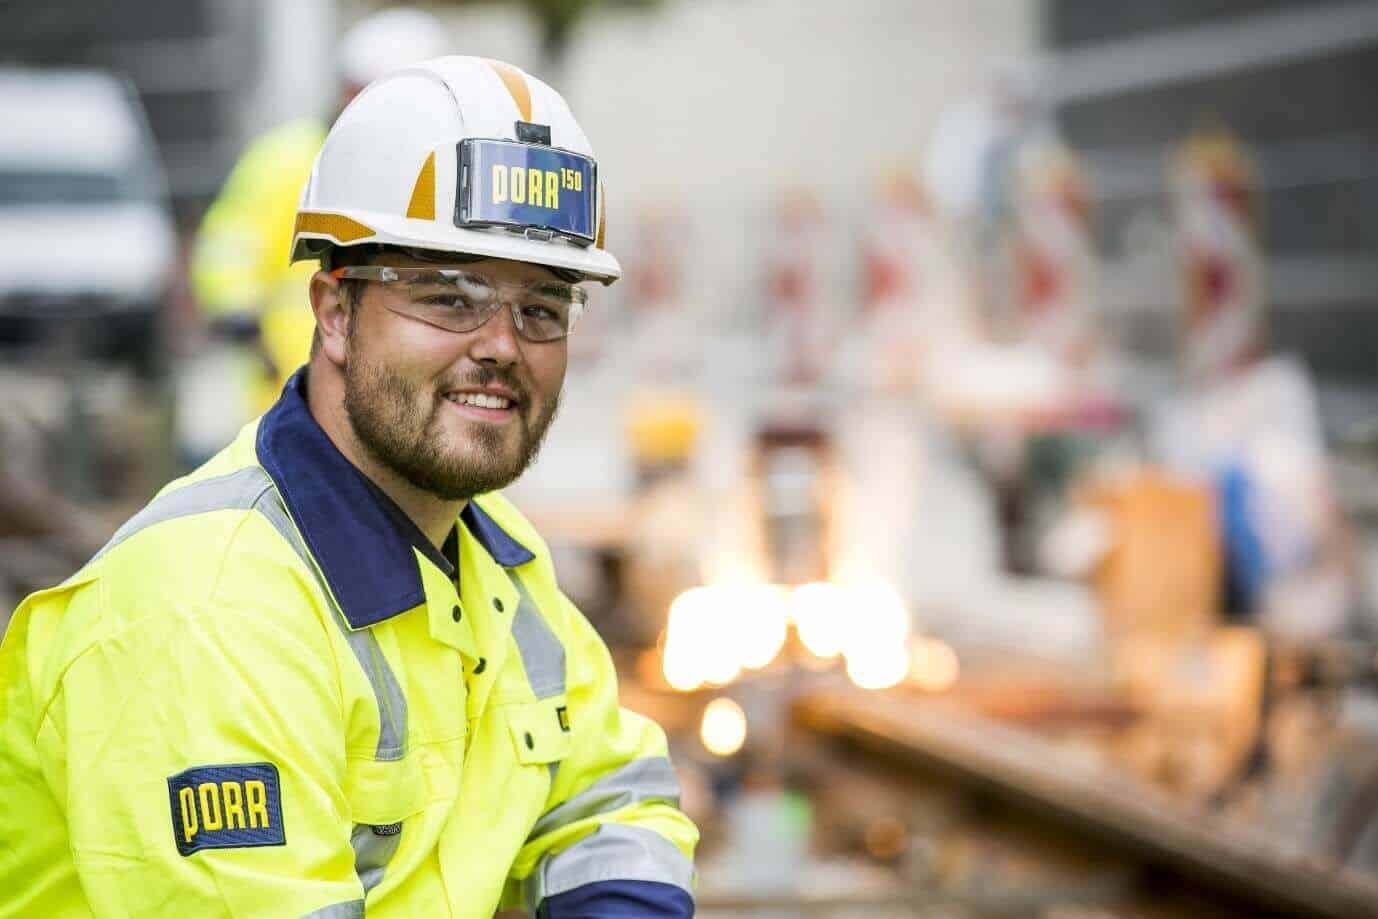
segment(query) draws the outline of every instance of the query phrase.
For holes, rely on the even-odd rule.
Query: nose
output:
[[[470,333],[472,337],[469,348],[470,356],[477,362],[500,366],[511,366],[519,362],[521,355],[518,327],[519,320],[515,304],[504,303],[482,326]]]

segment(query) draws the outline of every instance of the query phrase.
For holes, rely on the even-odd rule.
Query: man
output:
[[[357,916],[486,916],[518,905],[541,917],[690,916],[694,827],[676,806],[678,790],[659,727],[618,707],[615,676],[605,645],[558,588],[548,550],[527,522],[496,492],[529,464],[558,405],[569,333],[585,304],[579,279],[613,282],[621,270],[602,244],[602,195],[590,146],[559,94],[514,67],[480,59],[448,56],[399,71],[372,84],[335,122],[302,195],[292,257],[321,259],[309,285],[317,332],[309,365],[294,376],[273,408],[202,468],[170,485],[74,577],[22,603],[0,651],[0,915]]]

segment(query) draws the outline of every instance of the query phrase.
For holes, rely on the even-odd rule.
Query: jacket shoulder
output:
[[[257,424],[249,424],[228,448],[191,474],[169,484],[122,526],[75,578],[97,577],[102,584],[104,631],[121,628],[140,618],[170,610],[200,607],[210,604],[261,604],[265,594],[276,597],[275,606],[289,610],[294,604],[280,601],[293,598],[311,598],[310,564],[298,555],[289,539],[290,520],[280,508],[272,479],[255,460],[252,446]]]

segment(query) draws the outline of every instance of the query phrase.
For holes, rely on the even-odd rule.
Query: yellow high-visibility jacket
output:
[[[325,137],[328,125],[314,118],[290,121],[265,133],[251,144],[236,163],[215,201],[206,212],[191,254],[190,279],[198,304],[209,317],[240,313],[258,318],[261,349],[276,369],[276,376],[259,371],[245,381],[249,401],[259,412],[269,407],[293,370],[307,359],[315,321],[306,299],[307,281],[316,268],[314,263],[289,264],[290,245],[300,196]]]
[[[678,808],[678,787],[660,727],[618,705],[616,676],[605,644],[558,588],[548,549],[521,515],[497,493],[470,500],[442,554],[335,448],[307,410],[300,372],[275,406],[204,467],[170,484],[73,577],[22,602],[0,648],[0,916],[364,916],[489,917],[499,908],[524,907],[539,916],[689,916],[696,830]]]

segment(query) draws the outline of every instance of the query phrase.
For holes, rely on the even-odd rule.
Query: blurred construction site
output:
[[[1078,0],[819,0],[433,0],[439,51],[509,60],[562,90],[597,149],[607,190],[607,244],[626,272],[617,285],[590,290],[589,312],[572,338],[563,409],[536,464],[507,492],[552,546],[562,586],[614,650],[624,704],[665,725],[688,812],[702,828],[697,899],[702,916],[1160,917],[1378,915],[1378,113],[1378,3],[1347,0],[1167,0],[1127,5]],[[286,264],[297,192],[353,78],[350,27],[392,5],[360,0],[22,0],[5,5],[0,61],[0,623],[27,593],[67,578],[165,483],[211,456],[268,405],[305,356],[312,329],[304,268]]]

